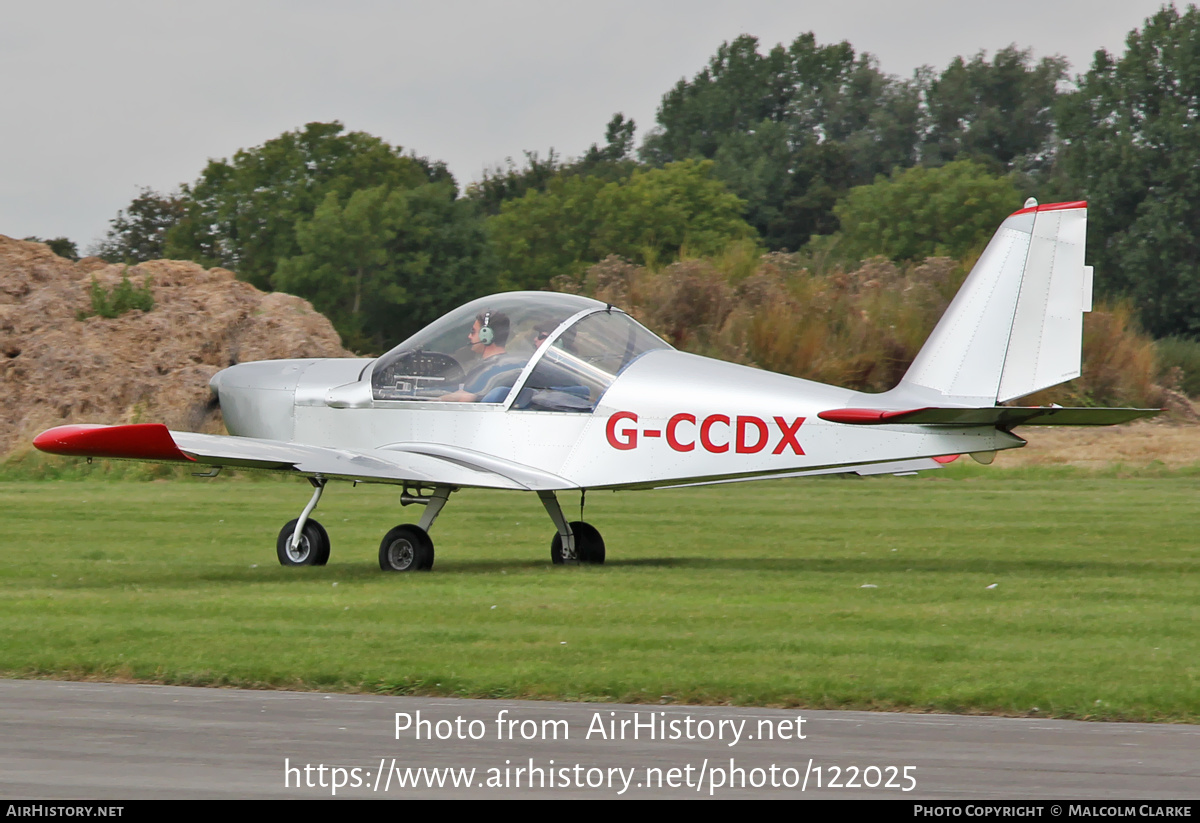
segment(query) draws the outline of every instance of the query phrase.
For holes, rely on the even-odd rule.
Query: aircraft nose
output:
[[[210,379],[210,387],[217,395],[227,429],[234,435],[283,440],[291,440],[293,423],[292,417],[296,383],[300,374],[312,361],[256,361],[239,364],[220,371]]]
[[[227,368],[217,373],[210,381],[210,387],[221,390],[248,388],[283,391],[294,391],[301,373],[315,361],[311,360],[271,360],[241,363]]]

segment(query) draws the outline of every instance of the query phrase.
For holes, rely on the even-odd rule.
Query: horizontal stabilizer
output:
[[[1052,407],[993,407],[971,408],[931,407],[903,410],[886,410],[855,408],[846,408],[819,412],[818,418],[831,422],[856,425],[911,424],[951,426],[995,426],[1006,430],[1023,425],[1056,425],[1093,426],[1114,425],[1160,413],[1161,409],[1109,408],[1072,408]]]

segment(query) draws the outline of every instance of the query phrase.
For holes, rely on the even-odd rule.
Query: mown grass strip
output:
[[[182,684],[645,702],[680,702],[994,713],[1102,719],[1200,721],[1200,680],[1194,512],[1200,480],[1193,471],[1139,477],[1050,470],[990,471],[966,467],[929,477],[770,482],[674,491],[588,495],[587,515],[607,541],[609,563],[599,568],[550,567],[550,523],[533,495],[465,491],[455,495],[434,531],[438,554],[432,574],[383,574],[375,563],[378,541],[391,525],[420,516],[414,507],[402,511],[394,487],[332,485],[317,514],[332,536],[334,554],[327,568],[281,569],[274,558],[274,535],[308,500],[306,484],[246,481],[112,482],[97,479],[0,483],[5,532],[0,562],[0,669],[6,676],[123,679]]]

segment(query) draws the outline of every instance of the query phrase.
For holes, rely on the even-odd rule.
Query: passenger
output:
[[[534,330],[533,345],[535,349],[540,348],[558,326],[557,322],[551,320],[537,325]]]
[[[459,390],[441,396],[439,400],[465,402],[475,402],[482,399],[486,402],[502,402],[517,379],[526,359],[508,355],[506,348],[510,327],[509,318],[503,313],[484,310],[477,315],[468,336],[469,347],[480,359],[467,373]]]

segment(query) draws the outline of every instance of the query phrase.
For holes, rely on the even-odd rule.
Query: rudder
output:
[[[1004,220],[895,391],[916,390],[928,398],[930,389],[949,403],[986,406],[1020,397],[1080,376],[1083,312],[1091,310],[1091,268],[1083,265],[1086,230],[1086,202],[1037,205],[1035,201]]]

